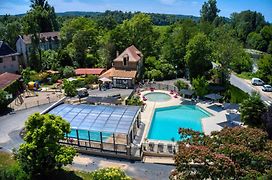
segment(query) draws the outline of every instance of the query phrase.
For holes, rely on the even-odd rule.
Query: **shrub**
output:
[[[131,180],[131,178],[127,176],[124,172],[124,171],[121,170],[117,168],[105,168],[97,170],[93,172],[92,171],[92,176],[93,180],[99,180],[103,179],[108,180]]]
[[[192,84],[197,95],[201,97],[208,93],[208,87],[209,83],[207,81],[204,76],[203,76],[192,80]]]
[[[174,84],[178,89],[179,90],[184,89],[188,89],[189,87],[188,83],[185,82],[181,80],[177,80]]]
[[[9,101],[6,96],[7,96],[8,93],[7,92],[0,89],[0,108],[1,110],[0,111],[6,109],[9,102]]]
[[[74,76],[75,74],[74,68],[70,66],[66,66],[63,70],[63,72],[62,72],[64,77],[67,78]]]
[[[127,105],[134,105],[139,106],[143,105],[143,103],[140,98],[139,96],[132,96],[131,98],[127,100]]]
[[[73,82],[66,80],[64,82],[64,91],[67,96],[72,97],[76,96],[77,92],[76,91],[76,87]]]
[[[89,75],[84,79],[86,80],[84,80],[86,84],[93,84],[98,82],[98,77],[95,75]]]

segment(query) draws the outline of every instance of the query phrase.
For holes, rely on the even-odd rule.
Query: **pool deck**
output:
[[[174,143],[171,141],[166,141],[148,140],[147,137],[152,120],[154,112],[156,108],[167,107],[172,106],[181,105],[184,100],[182,97],[178,96],[178,98],[174,98],[175,94],[170,96],[172,97],[169,101],[161,102],[157,102],[145,101],[146,105],[145,111],[141,113],[141,119],[142,121],[145,125],[145,127],[142,139],[140,143],[146,142],[146,141],[150,142],[161,143]],[[211,134],[212,131],[219,131],[225,127],[223,126],[226,126],[228,121],[227,117],[228,111],[223,109],[219,112],[211,109],[212,108],[208,108],[213,104],[207,104],[203,102],[202,102],[195,104],[198,106],[211,114],[211,116],[206,118],[201,119],[203,132],[207,135]],[[152,91],[142,91],[140,96],[143,100],[144,95],[151,92]],[[165,93],[170,95],[170,91],[156,90],[153,92],[160,92]]]

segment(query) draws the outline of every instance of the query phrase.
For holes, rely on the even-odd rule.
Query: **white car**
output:
[[[251,82],[252,84],[253,85],[260,86],[264,85],[264,81],[260,80],[262,79],[256,78],[252,78]]]
[[[268,92],[272,92],[272,86],[270,85],[263,85],[262,87],[262,91]]]

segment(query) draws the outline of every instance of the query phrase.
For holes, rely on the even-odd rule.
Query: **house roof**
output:
[[[126,49],[114,60],[115,62],[122,61],[124,60],[122,59],[126,56],[130,57],[129,58],[129,62],[130,61],[138,62],[141,58],[143,56],[141,52],[133,45],[131,46]]]
[[[40,35],[40,40],[44,39],[45,41],[49,41],[48,40],[53,38],[53,39],[55,38],[60,39],[60,32],[46,32],[38,34]],[[28,34],[30,35],[23,35],[23,37],[22,37],[25,43],[27,44],[31,44],[32,34]]]
[[[105,77],[110,78],[114,77],[129,78],[135,78],[137,74],[137,71],[127,70],[118,70],[114,68],[112,68],[108,70],[99,77]]]
[[[76,75],[92,75],[90,74],[95,75],[100,75],[106,70],[103,68],[79,68],[75,70]]]
[[[2,74],[0,74],[0,89],[4,89],[10,85],[15,81],[19,79],[21,76],[22,75],[19,75],[11,73],[6,72]]]
[[[17,52],[15,51],[6,43],[2,41],[0,41],[0,56],[5,56],[9,55],[14,54]]]

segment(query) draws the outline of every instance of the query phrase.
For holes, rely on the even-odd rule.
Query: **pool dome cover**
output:
[[[84,130],[96,132],[103,132],[121,134],[128,134],[134,121],[138,115],[140,111],[140,107],[136,106],[114,106],[94,105],[82,104],[78,105],[66,104],[61,104],[48,112],[49,114],[53,114],[61,117],[70,122],[71,128],[72,129],[80,130]]]

